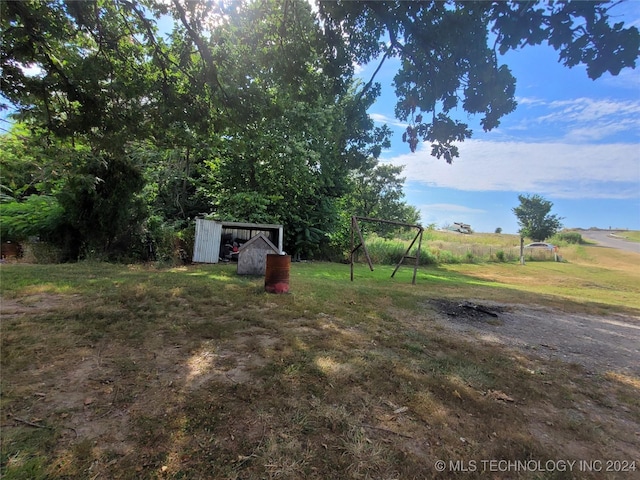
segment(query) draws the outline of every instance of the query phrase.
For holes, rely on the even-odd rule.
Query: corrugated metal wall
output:
[[[220,243],[222,231],[222,224],[215,221],[202,219],[196,219],[195,243],[194,247],[193,262],[198,263],[218,263],[220,251]]]

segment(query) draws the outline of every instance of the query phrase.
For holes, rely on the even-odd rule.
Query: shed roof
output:
[[[267,230],[272,229],[278,229],[284,226],[280,224],[262,224],[256,223],[234,222],[229,222],[225,221],[213,220],[222,224],[223,228],[255,229]]]

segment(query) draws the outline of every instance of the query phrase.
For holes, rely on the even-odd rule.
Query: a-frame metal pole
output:
[[[417,270],[419,267],[420,258],[421,252],[421,246],[423,235],[423,228],[419,228],[419,238],[417,252],[415,262],[413,275],[412,284],[415,285],[416,281]]]
[[[398,263],[395,268],[391,276],[393,278],[395,274],[399,268],[403,263],[405,259],[409,258],[418,261],[419,257],[419,249],[417,256],[413,257],[409,255],[411,249],[415,243],[418,237],[422,238],[422,228],[419,228],[418,232],[411,243]],[[415,282],[415,271],[418,266],[414,266],[414,284]]]
[[[350,261],[351,277],[351,281],[353,281],[354,261],[354,255],[357,250],[361,247],[363,248],[370,270],[372,271],[374,270],[371,258],[365,245],[363,236],[358,224],[358,217],[352,215],[351,222],[351,246]],[[354,229],[357,233],[359,238],[360,243],[356,246],[354,246]]]
[[[351,216],[351,241],[350,260],[350,264],[351,280],[353,283],[354,277],[354,226],[354,222],[356,221],[355,217]]]

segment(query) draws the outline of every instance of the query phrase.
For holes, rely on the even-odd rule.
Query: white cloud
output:
[[[380,123],[384,123],[403,128],[406,128],[409,124],[405,122],[402,122],[396,119],[383,114],[375,113],[370,113],[369,115],[375,122]]]
[[[540,120],[545,119],[566,122],[592,122],[600,120],[604,118],[619,117],[624,117],[629,115],[636,116],[640,113],[640,102],[634,101],[620,101],[604,99],[577,98],[568,100],[553,101],[548,104],[548,108],[555,111],[545,117],[540,117]]]
[[[465,205],[460,205],[453,203],[432,203],[424,205],[419,205],[418,209],[423,212],[432,212],[440,215],[451,216],[462,215],[460,216],[469,215],[476,215],[486,213],[488,211],[478,208],[472,208]]]
[[[596,141],[608,138],[621,133],[632,131],[638,127],[638,120],[627,119],[629,120],[620,120],[616,121],[612,120],[594,125],[585,125],[569,129],[564,138],[568,140],[579,142],[580,141]]]
[[[640,148],[638,144],[590,144],[516,142],[496,142],[477,140],[469,140],[459,145],[460,155],[451,166],[443,160],[430,156],[430,146],[422,143],[416,152],[399,155],[384,161],[405,166],[403,173],[408,182],[417,182],[426,185],[468,191],[511,191],[537,193],[563,198],[638,198],[640,190]]]
[[[354,69],[354,73],[355,75],[359,75],[365,70],[365,66],[359,64],[355,62],[353,62],[352,65]]]
[[[532,106],[543,105],[548,103],[543,100],[538,98],[532,97],[516,97],[516,100],[519,106]]]
[[[443,203],[439,203],[437,204],[431,204],[421,205],[418,207],[422,210],[428,210],[432,211],[452,213],[459,214],[471,214],[486,213],[486,210],[468,207],[464,205]]]
[[[617,76],[605,75],[600,81],[609,85],[614,86],[619,88],[630,89],[637,91],[640,89],[640,76],[635,69],[626,68],[620,72]],[[637,23],[640,25],[640,19]]]
[[[528,115],[526,120],[508,128],[507,130],[540,132],[540,127],[546,127],[554,138],[570,142],[585,141],[596,141],[608,138],[612,138],[616,135],[625,135],[629,138],[637,138],[640,131],[640,100],[622,100],[579,98],[547,102],[535,98],[525,97],[517,100],[522,107],[530,109],[533,115]],[[536,109],[543,109],[543,113],[535,116]]]
[[[432,210],[437,210],[440,212],[467,213],[484,213],[487,211],[477,208],[472,208],[465,205],[458,205],[454,203],[432,203],[428,205],[420,205],[420,209],[421,208]]]
[[[488,212],[485,210],[472,208],[465,205],[444,203],[437,203],[433,204],[421,204],[416,207],[420,212],[422,225],[435,224],[441,228],[455,222],[474,223]]]

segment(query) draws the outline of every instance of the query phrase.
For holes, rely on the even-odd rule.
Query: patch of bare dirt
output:
[[[44,313],[56,310],[76,300],[81,296],[77,295],[62,295],[46,293],[39,293],[10,299],[4,298],[0,299],[0,312],[2,317],[6,319],[26,314],[35,314]]]
[[[548,359],[578,364],[594,373],[618,372],[629,375],[640,376],[640,318],[622,315],[598,316],[563,312],[543,307],[536,307],[514,304],[505,305],[492,302],[468,300],[456,301],[438,299],[428,302],[439,314],[438,320],[443,326],[454,330],[468,339],[497,344],[527,352]]]
[[[640,318],[621,315],[599,316],[562,312],[544,307],[471,300],[455,301],[447,299],[434,299],[428,303],[438,314],[436,318],[440,325],[469,341],[487,343],[523,353],[528,357],[564,362],[587,370],[577,375],[601,376],[636,385],[640,376]],[[551,449],[561,445],[565,454],[581,459],[591,458],[591,444],[594,438],[601,437],[602,443],[615,444],[618,453],[632,459],[637,454],[638,424],[627,407],[621,406],[613,396],[603,404],[582,397],[573,402],[572,408],[559,408],[551,404],[536,406],[518,401],[529,421],[526,429],[541,443]],[[615,438],[605,437],[603,431],[614,432]],[[554,388],[553,382],[541,380],[550,389]]]

